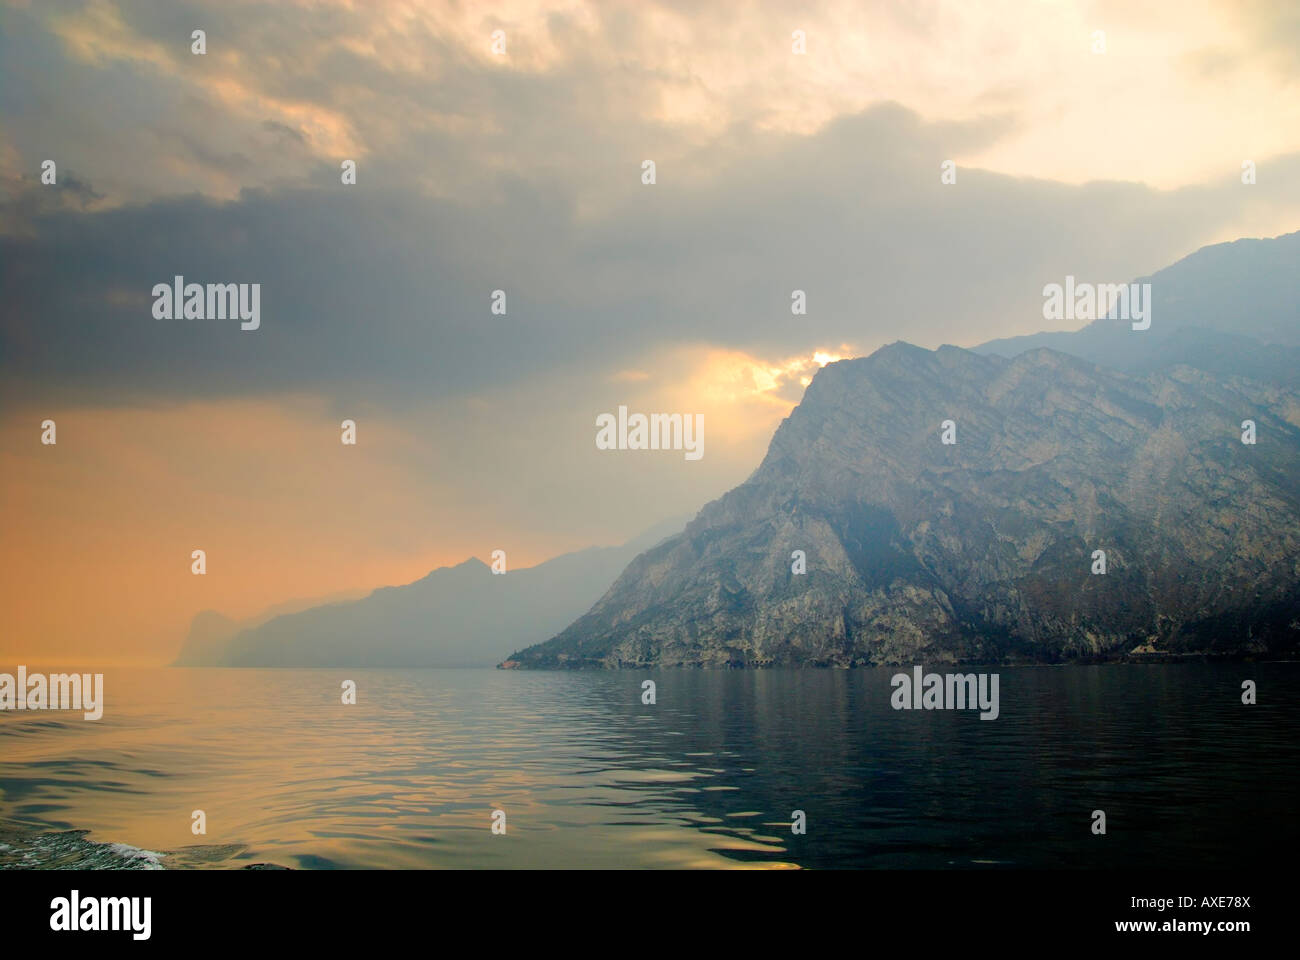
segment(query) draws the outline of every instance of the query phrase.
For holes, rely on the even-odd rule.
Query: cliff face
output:
[[[522,667],[769,664],[838,665],[1014,658],[1049,661],[1127,652],[1146,643],[1163,652],[1294,652],[1300,632],[1300,394],[1289,388],[1233,379],[1182,366],[1136,378],[1046,349],[1009,359],[948,347],[932,352],[898,342],[865,358],[825,366],[775,435],[763,463],[747,482],[704,508],[684,532],[637,557],[593,608],[555,638],[511,656]],[[1240,424],[1247,418],[1257,422],[1258,443],[1242,444]],[[941,421],[956,421],[956,444],[941,444]],[[792,552],[806,552],[807,573],[792,573]],[[1092,573],[1095,550],[1106,551],[1107,573]]]

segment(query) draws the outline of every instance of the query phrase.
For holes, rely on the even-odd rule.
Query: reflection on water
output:
[[[975,711],[893,711],[889,706],[891,670],[546,673],[482,670],[107,670],[105,718],[91,723],[72,713],[0,713],[0,866],[148,866],[155,851],[165,867],[237,867],[270,863],[299,868],[472,867],[1018,867],[1243,866],[1295,852],[1294,799],[1300,728],[1300,664],[1164,665],[1001,669],[1001,717],[982,722]],[[1259,704],[1240,704],[1241,680],[1258,681]],[[657,705],[641,704],[641,680],[657,680]],[[341,704],[342,680],[357,680],[358,705]],[[1094,809],[1106,810],[1108,835],[1090,833]],[[791,835],[793,810],[807,813],[808,835]],[[494,808],[507,814],[506,836],[489,831]],[[194,810],[206,812],[207,836],[190,833]]]

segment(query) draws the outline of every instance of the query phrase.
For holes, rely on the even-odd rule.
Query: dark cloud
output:
[[[267,120],[262,123],[264,129],[280,137],[284,137],[294,141],[300,144],[306,144],[306,139],[302,133],[286,124],[271,120]]]
[[[599,370],[628,365],[664,344],[697,340],[768,353],[846,342],[865,345],[901,337],[919,343],[970,342],[1041,327],[1041,286],[1070,273],[1118,282],[1162,267],[1266,195],[1238,187],[1160,192],[1128,184],[1096,183],[1077,188],[959,169],[957,186],[941,186],[938,166],[951,142],[979,136],[979,130],[927,125],[899,106],[884,106],[837,122],[814,138],[751,137],[713,177],[685,181],[673,166],[660,167],[658,185],[642,186],[638,161],[626,158],[626,190],[601,218],[578,217],[573,195],[545,181],[501,175],[497,201],[465,204],[421,196],[393,183],[324,186],[247,191],[234,203],[218,203],[194,196],[100,211],[31,208],[31,188],[19,195],[33,232],[0,239],[5,308],[0,335],[0,374],[12,390],[117,398],[151,393],[172,397],[307,389],[400,399],[484,389],[544,372]],[[178,274],[193,282],[262,283],[261,330],[243,333],[232,320],[153,320],[148,291]],[[1299,157],[1272,164],[1270,181],[1295,183]],[[808,291],[808,317],[790,315],[791,290]],[[494,289],[508,293],[507,317],[488,311]]]
[[[1041,287],[1069,273],[1117,282],[1158,269],[1251,216],[1298,200],[1297,157],[1274,158],[1252,189],[1233,182],[1168,192],[1120,182],[1072,186],[960,168],[956,186],[940,185],[940,161],[995,145],[1024,123],[1008,106],[965,123],[928,122],[896,103],[841,118],[810,137],[762,132],[759,112],[704,135],[654,120],[661,82],[680,80],[632,58],[613,69],[586,29],[563,17],[549,18],[545,37],[513,36],[511,49],[522,55],[544,39],[562,54],[542,73],[490,64],[424,23],[411,22],[405,48],[428,69],[397,69],[338,42],[360,23],[356,10],[263,8],[252,18],[238,5],[167,3],[123,6],[117,11],[139,46],[169,50],[172,66],[75,63],[31,14],[14,13],[15,33],[0,39],[0,79],[22,78],[27,96],[4,95],[25,159],[46,132],[75,168],[52,194],[28,179],[9,182],[0,237],[0,387],[9,399],[74,398],[99,402],[307,390],[390,405],[486,390],[534,377],[583,378],[634,365],[669,344],[706,341],[773,357],[848,343],[865,350],[900,337],[923,345],[964,344],[1041,329]],[[317,141],[305,125],[231,108],[211,86],[237,51],[240,77],[261,97],[343,119],[363,147],[355,187],[340,184],[338,161],[307,148]],[[149,290],[178,274],[193,282],[261,283],[262,329],[243,333],[235,321],[153,320]],[[134,178],[159,178],[153,201],[106,208],[96,197]],[[635,42],[637,17],[600,7],[598,35]],[[228,202],[212,199],[211,183],[263,183]],[[208,58],[188,55],[189,31],[208,30]],[[790,316],[793,289],[807,291],[809,314]],[[509,296],[506,318],[488,312],[495,288]],[[641,185],[641,161],[657,161],[658,184]],[[83,134],[97,121],[110,123],[114,136]]]

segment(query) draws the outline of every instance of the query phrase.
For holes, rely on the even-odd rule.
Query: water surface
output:
[[[524,672],[485,670],[107,669],[105,717],[90,723],[74,712],[0,713],[0,866],[238,867],[267,863],[296,868],[784,867],[945,868],[1247,867],[1296,853],[1296,767],[1300,757],[1300,664],[1146,664],[1000,669],[1000,718],[983,722],[975,711],[895,711],[889,706],[891,669],[843,671]],[[1243,679],[1258,681],[1258,705],[1240,703]],[[641,704],[641,681],[657,681],[657,704]],[[342,705],[340,685],[356,680],[358,704]],[[206,812],[207,836],[191,834],[191,813]],[[492,810],[506,813],[507,835],[491,834]],[[808,834],[791,835],[794,810],[806,812]],[[1090,831],[1094,809],[1106,811],[1107,835]]]

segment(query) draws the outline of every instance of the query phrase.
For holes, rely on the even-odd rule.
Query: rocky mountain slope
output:
[[[1300,633],[1300,392],[1181,366],[1139,377],[1110,370],[1048,349],[1031,350],[1011,359],[946,346],[932,352],[899,342],[864,358],[826,365],[775,434],[763,463],[747,482],[705,507],[685,531],[638,556],[592,609],[549,641],[512,655],[508,665],[524,667],[663,665],[848,665],[1013,659],[1048,661],[1120,654],[1144,645],[1161,652],[1294,653]],[[1256,420],[1258,443],[1242,444],[1240,424]],[[956,421],[956,444],[941,443],[941,421]],[[806,552],[807,573],[792,573],[792,552]],[[1106,551],[1107,573],[1092,573],[1096,550]]]

